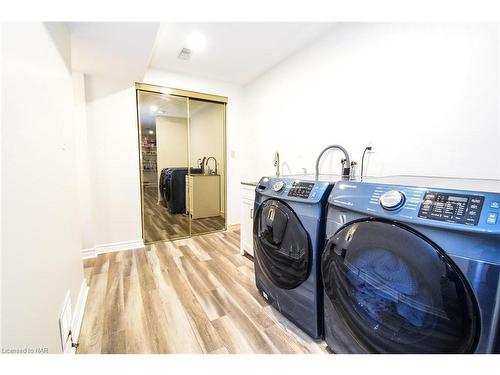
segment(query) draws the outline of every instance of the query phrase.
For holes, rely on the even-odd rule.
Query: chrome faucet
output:
[[[275,153],[274,159],[274,163],[273,164],[275,168],[276,166],[276,177],[279,177],[280,175],[280,160],[279,153],[277,150]]]
[[[342,177],[349,177],[351,161],[348,153],[346,149],[343,147],[339,145],[331,145],[322,150],[318,157],[316,161],[316,168],[315,179],[318,180],[319,176],[319,164],[322,157],[325,152],[331,149],[337,149],[341,150],[344,154],[345,158],[345,163],[346,164],[342,163],[342,168],[341,173]]]
[[[204,156],[201,160],[201,173],[204,174],[205,170],[206,157]]]
[[[215,157],[211,156],[207,158],[206,157],[205,165],[208,166],[208,163],[210,159],[213,159],[215,164],[215,175],[217,175],[217,161]]]

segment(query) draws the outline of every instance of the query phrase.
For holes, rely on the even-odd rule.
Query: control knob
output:
[[[274,183],[272,188],[275,192],[279,192],[284,189],[285,185],[286,184],[282,181],[280,180]]]
[[[405,201],[405,197],[404,194],[398,191],[393,190],[391,191],[385,192],[380,198],[379,202],[382,207],[387,210],[395,210],[399,208],[403,205]]]

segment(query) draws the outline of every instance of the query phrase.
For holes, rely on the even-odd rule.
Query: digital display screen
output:
[[[302,182],[294,182],[292,186],[292,188],[303,189],[312,189],[312,188],[314,185],[314,183]]]
[[[428,219],[468,225],[476,225],[478,224],[481,211],[484,200],[484,196],[472,195],[464,195],[450,194],[439,192],[427,191],[425,195],[419,210],[418,217]]]
[[[314,186],[314,183],[306,182],[302,182],[298,181],[300,182],[294,182],[288,194],[288,196],[293,197],[305,198],[306,199],[308,198]]]
[[[448,199],[448,201],[461,202],[467,202],[468,200],[468,198],[466,197],[461,197],[449,196]]]

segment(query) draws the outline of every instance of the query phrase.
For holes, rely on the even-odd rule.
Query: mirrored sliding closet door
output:
[[[225,104],[189,99],[190,158],[193,168],[201,169],[201,173],[189,175],[189,189],[188,210],[191,220],[191,231],[193,235],[221,230],[225,229],[225,183],[224,126]]]
[[[225,97],[214,97],[217,101],[206,100],[210,95],[170,89],[137,83],[137,105],[139,136],[142,206],[143,240],[147,243],[184,238],[193,235],[223,230],[226,226],[225,217],[226,193],[225,149]],[[190,95],[198,95],[202,98],[194,98]]]

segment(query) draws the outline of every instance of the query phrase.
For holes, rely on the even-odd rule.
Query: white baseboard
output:
[[[74,343],[78,343],[79,339],[80,332],[83,320],[84,313],[87,300],[89,288],[87,284],[87,280],[84,278],[81,284],[75,307],[73,311],[72,321],[71,325],[72,337]],[[66,351],[67,354],[76,354],[76,348],[70,346]]]
[[[82,259],[86,259],[95,257],[97,255],[96,252],[95,248],[91,248],[89,249],[85,249],[81,250],[81,253]]]
[[[144,247],[144,243],[142,239],[141,240],[137,240],[120,242],[116,243],[101,245],[96,245],[95,250],[97,255],[100,254],[113,252],[120,251],[129,250]]]
[[[84,249],[81,251],[83,260],[84,259],[92,258],[100,254],[115,252],[135,249],[139,248],[144,247],[144,243],[142,239],[140,240],[126,241],[102,245],[98,245],[94,248],[88,249]]]

